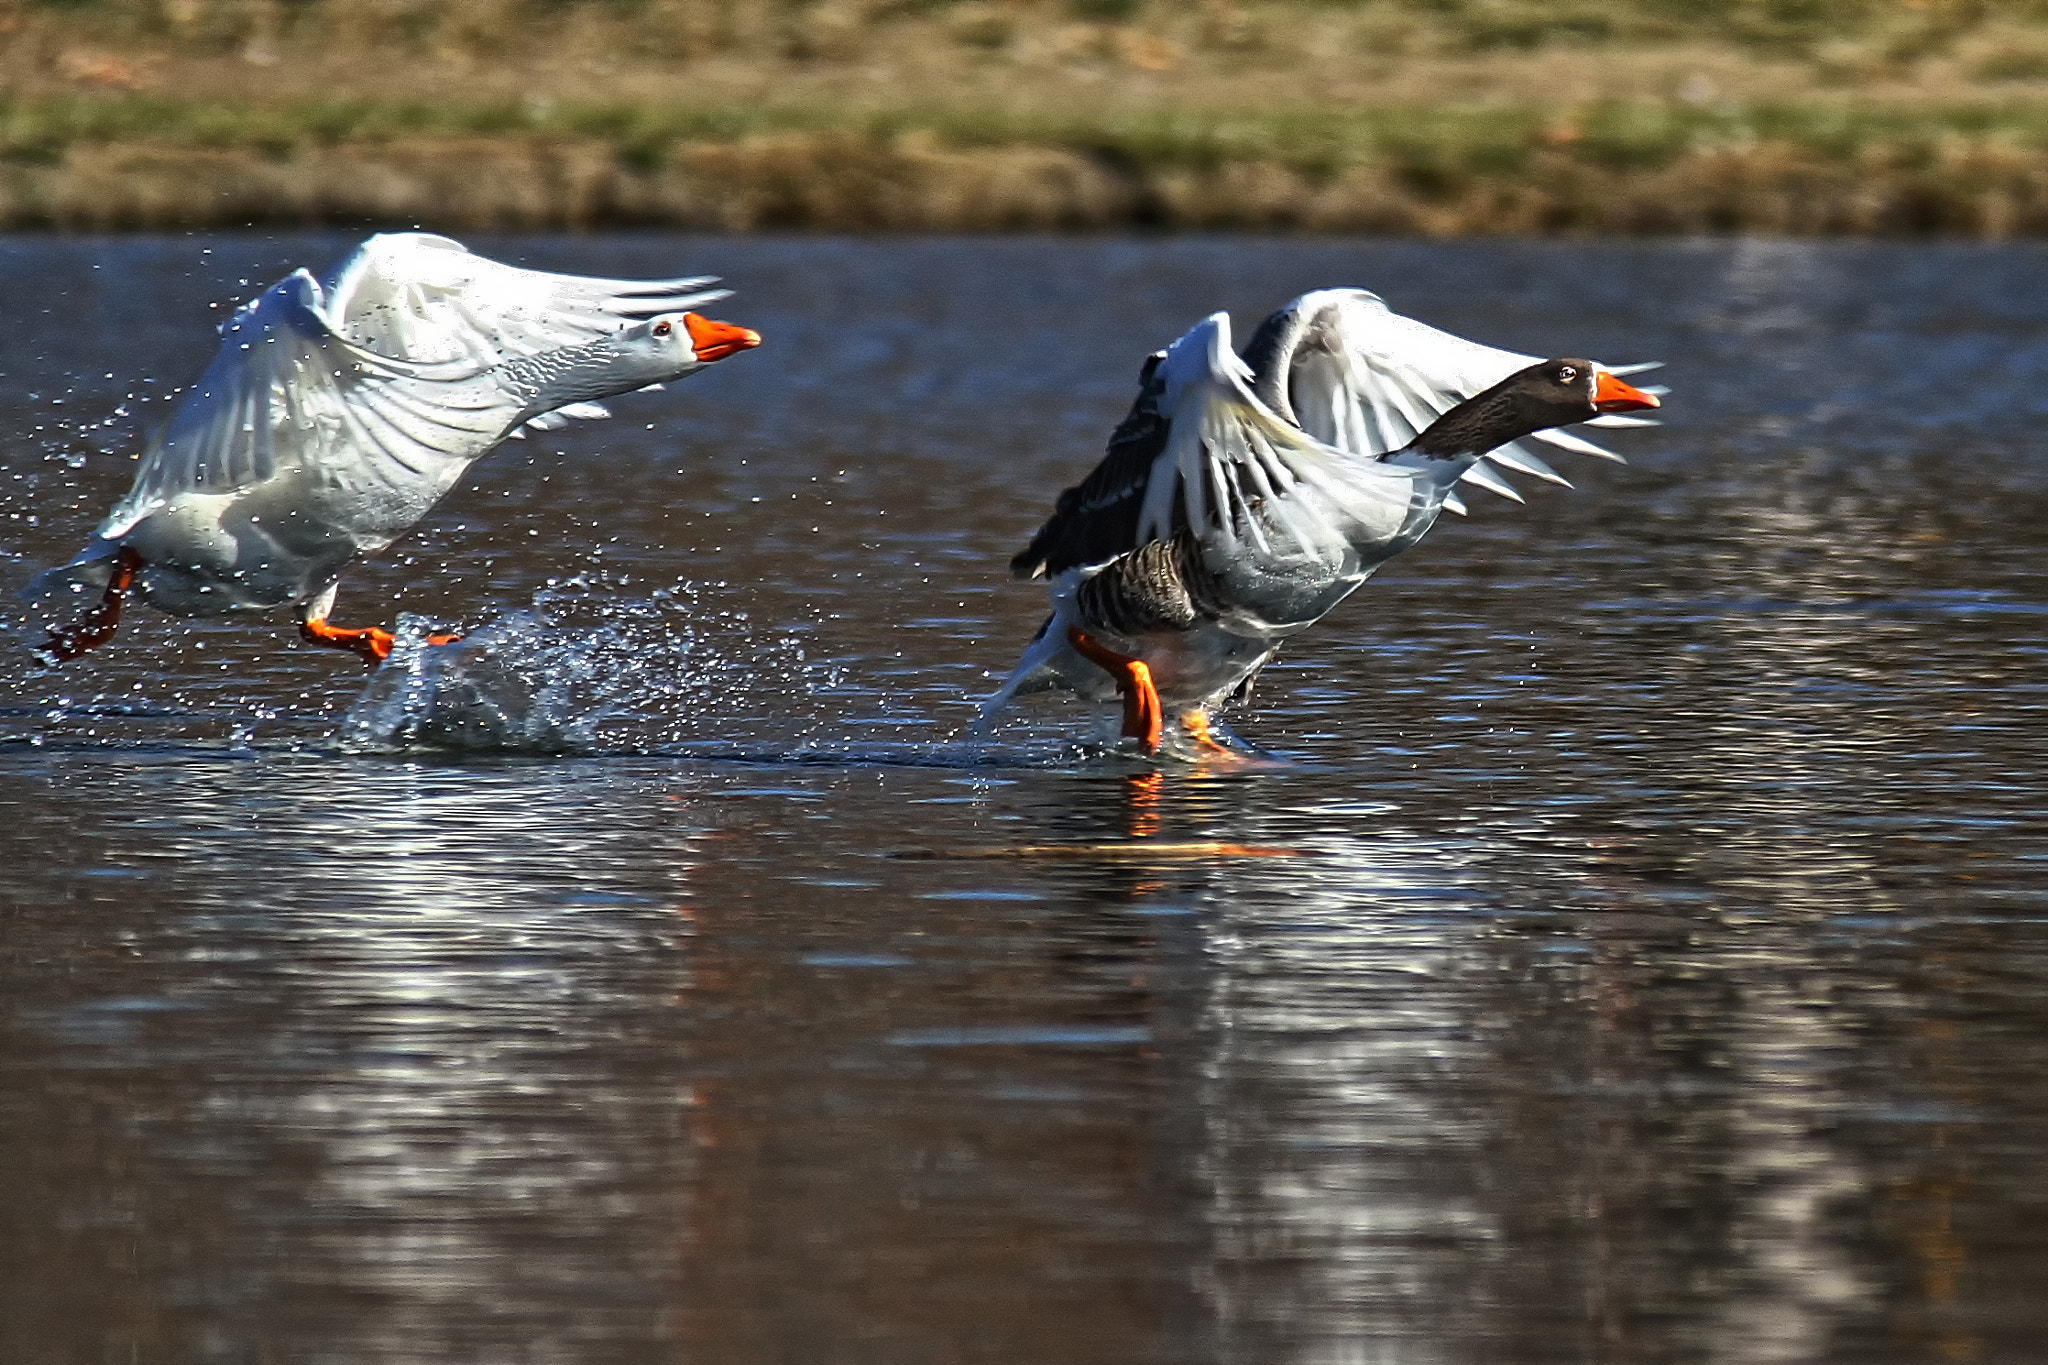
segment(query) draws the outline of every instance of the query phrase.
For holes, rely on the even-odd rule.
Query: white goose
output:
[[[568,417],[604,417],[599,399],[667,382],[760,342],[757,333],[684,310],[726,296],[708,277],[647,281],[611,280],[529,271],[486,260],[445,237],[408,233],[374,236],[320,280],[299,269],[245,306],[222,327],[222,350],[144,454],[133,485],[72,562],[39,576],[28,592],[52,624],[42,655],[52,661],[72,658],[112,637],[130,593],[171,614],[214,616],[295,606],[305,638],[357,651],[373,664],[389,655],[393,637],[380,628],[339,629],[327,622],[342,571],[358,557],[379,551],[418,522],[476,460],[525,426],[556,428]]]
[[[1286,639],[1319,620],[1389,559],[1422,538],[1445,506],[1462,513],[1461,482],[1520,499],[1492,465],[1566,482],[1520,441],[1531,436],[1568,450],[1619,460],[1592,442],[1551,428],[1582,422],[1608,426],[1649,424],[1620,414],[1658,406],[1658,398],[1617,377],[1645,366],[1612,369],[1576,358],[1545,361],[1469,342],[1394,313],[1366,290],[1332,289],[1303,295],[1262,323],[1240,358],[1232,351],[1228,315],[1216,313],[1146,363],[1134,407],[1110,438],[1107,456],[1084,482],[1061,493],[1053,516],[1011,564],[1020,577],[1050,577],[1054,610],[1000,690],[981,708],[982,727],[1017,694],[1059,686],[1100,701],[1122,696],[1125,736],[1156,752],[1170,711],[1199,748],[1214,750],[1206,712],[1221,699],[1245,696],[1256,673]]]

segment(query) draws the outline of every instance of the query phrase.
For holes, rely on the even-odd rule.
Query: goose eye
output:
[[[1560,368],[1559,377],[1563,382],[1569,383],[1576,380],[1578,373],[1575,367],[1567,365]]]
[[[665,337],[671,334],[673,325],[665,320],[656,324],[652,330],[653,334],[658,337]]]

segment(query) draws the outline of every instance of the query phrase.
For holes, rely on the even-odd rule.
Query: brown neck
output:
[[[1438,460],[1483,455],[1534,430],[1516,411],[1517,406],[1509,393],[1494,389],[1450,408],[1412,441],[1406,449]]]

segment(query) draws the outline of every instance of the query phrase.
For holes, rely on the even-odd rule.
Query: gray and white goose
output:
[[[674,380],[760,342],[758,333],[687,311],[727,295],[709,277],[616,281],[527,270],[484,259],[445,237],[406,232],[372,237],[320,280],[301,268],[243,307],[223,326],[221,351],[144,454],[132,487],[73,561],[38,577],[27,592],[50,627],[42,655],[53,662],[74,657],[112,637],[130,594],[175,615],[214,616],[295,607],[306,638],[356,651],[373,664],[389,655],[393,637],[381,628],[338,628],[327,623],[341,573],[354,560],[382,549],[417,523],[475,461],[524,427],[559,428],[567,417],[606,417],[597,400]]]
[[[1394,313],[1374,294],[1354,288],[1307,293],[1267,319],[1250,338],[1242,359],[1232,351],[1229,316],[1217,312],[1145,363],[1138,397],[1090,477],[1059,495],[1055,512],[1011,565],[1018,577],[1051,579],[1053,611],[1005,683],[982,707],[981,726],[1020,693],[1062,687],[1096,700],[1123,699],[1123,735],[1156,752],[1169,713],[1200,748],[1215,750],[1206,714],[1218,701],[1247,692],[1252,678],[1285,640],[1321,619],[1385,562],[1422,538],[1445,507],[1462,512],[1461,486],[1482,487],[1520,500],[1501,469],[1565,483],[1525,442],[1531,437],[1577,453],[1620,459],[1562,425],[1649,425],[1623,414],[1659,406],[1658,397],[1618,377],[1649,366],[1611,368],[1583,359],[1540,360],[1461,339]]]

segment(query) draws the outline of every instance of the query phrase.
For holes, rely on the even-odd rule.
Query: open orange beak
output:
[[[1657,397],[1632,386],[1607,371],[1597,371],[1593,400],[1596,410],[1603,414],[1658,408],[1661,404]]]
[[[695,313],[684,313],[683,322],[691,341],[695,358],[701,363],[711,363],[762,344],[760,335],[755,330],[705,318]]]

